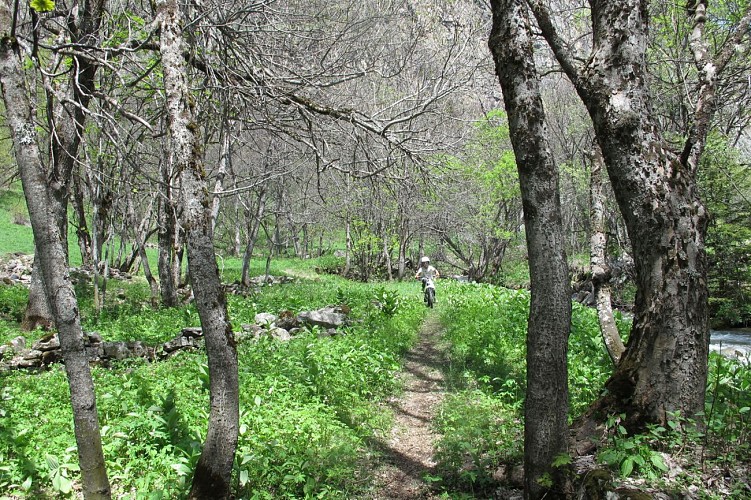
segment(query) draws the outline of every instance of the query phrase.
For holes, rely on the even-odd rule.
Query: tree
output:
[[[239,389],[236,345],[227,312],[226,299],[220,278],[213,243],[211,204],[201,158],[201,151],[192,97],[188,91],[185,60],[183,56],[183,36],[181,11],[176,0],[163,0],[158,3],[158,19],[160,27],[160,44],[167,109],[167,117],[171,154],[169,160],[179,174],[181,193],[181,205],[187,245],[189,273],[206,344],[210,381],[210,408],[207,437],[194,474],[190,495],[193,499],[229,498],[231,493],[231,475],[239,429]]]
[[[545,118],[533,54],[532,36],[523,0],[492,0],[493,23],[488,44],[495,60],[495,69],[502,87],[505,105],[508,115],[510,136],[516,158],[522,196],[531,282],[531,298],[527,338],[527,383],[524,413],[525,422],[524,443],[525,497],[534,499],[546,497],[551,493],[562,496],[562,479],[553,467],[555,457],[566,451],[567,418],[568,408],[567,346],[571,320],[571,305],[558,186],[558,172],[546,139]],[[549,490],[554,484],[558,489]]]
[[[600,150],[595,146],[595,150],[591,156],[590,185],[591,211],[590,260],[593,288],[601,334],[608,353],[614,365],[618,364],[625,348],[616,325],[612,307],[609,281],[610,277],[610,271],[607,261],[607,231],[605,219],[605,201],[603,191],[603,175],[602,171],[604,164]]]
[[[732,57],[735,45],[741,41],[751,22],[751,7],[747,7],[744,18],[728,36],[722,49],[715,57],[710,57],[702,37],[706,19],[707,1],[692,2],[688,14],[692,28],[687,41],[693,52],[698,76],[695,106],[682,148],[673,150],[656,123],[649,85],[647,51],[649,15],[646,0],[591,1],[591,37],[587,38],[589,55],[576,58],[572,47],[559,33],[548,6],[540,0],[528,0],[544,37],[589,112],[621,213],[624,217],[633,249],[637,289],[634,321],[627,348],[614,374],[606,384],[610,393],[598,405],[605,412],[626,412],[630,428],[639,428],[650,422],[665,423],[669,412],[680,411],[685,416],[692,417],[704,410],[708,349],[706,261],[704,243],[707,215],[696,191],[696,172],[715,105],[717,78]]]
[[[33,230],[36,249],[36,264],[40,267],[47,299],[57,328],[69,386],[84,497],[88,499],[110,499],[110,487],[106,471],[99,427],[95,395],[81,326],[77,300],[68,271],[66,239],[60,231],[68,228],[59,218],[64,207],[63,198],[55,189],[54,175],[43,167],[29,96],[33,94],[25,82],[20,51],[14,30],[18,13],[13,11],[10,1],[0,4],[0,25],[4,26],[0,43],[0,78],[8,123],[12,133],[16,160],[18,164]]]
[[[517,237],[522,220],[522,209],[516,163],[509,139],[509,129],[505,112],[493,109],[474,125],[473,134],[457,157],[446,157],[447,170],[436,189],[440,205],[432,224],[452,258],[452,263],[468,276],[468,280],[492,282],[497,279],[509,243]]]

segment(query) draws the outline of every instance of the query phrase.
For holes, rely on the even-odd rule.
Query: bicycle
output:
[[[433,279],[425,277],[421,278],[424,292],[424,301],[427,307],[432,308],[434,307],[435,299],[435,284]]]

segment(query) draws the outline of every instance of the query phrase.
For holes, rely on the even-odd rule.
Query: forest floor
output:
[[[380,445],[381,460],[374,472],[375,486],[371,499],[436,499],[441,498],[432,491],[425,477],[434,471],[434,443],[437,437],[431,425],[445,394],[444,376],[441,369],[444,365],[442,352],[437,348],[442,328],[437,314],[431,313],[426,319],[419,333],[418,342],[406,356],[402,374],[404,386],[404,393],[388,402],[395,414],[395,421],[390,435],[385,436]]]

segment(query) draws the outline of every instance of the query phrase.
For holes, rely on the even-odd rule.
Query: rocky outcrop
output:
[[[283,311],[278,315],[267,313],[259,313],[254,319],[254,324],[243,324],[240,332],[235,333],[236,341],[257,340],[265,337],[280,341],[287,341],[308,327],[318,327],[320,336],[333,336],[342,333],[339,329],[347,323],[348,308],[331,306],[314,311],[305,311],[296,315],[290,311]],[[200,327],[188,327],[182,329],[176,337],[158,346],[151,346],[139,341],[106,342],[98,332],[86,332],[85,345],[91,364],[107,365],[112,362],[130,358],[141,358],[151,361],[166,358],[186,349],[197,349],[203,347],[203,334]],[[54,332],[41,338],[28,347],[26,338],[21,336],[0,347],[0,371],[20,369],[40,370],[62,361],[59,339]]]

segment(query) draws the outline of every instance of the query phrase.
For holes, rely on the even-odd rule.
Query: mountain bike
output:
[[[434,307],[435,299],[435,287],[434,280],[430,278],[424,277],[421,279],[423,287],[424,293],[424,301],[427,307],[432,308]]]

